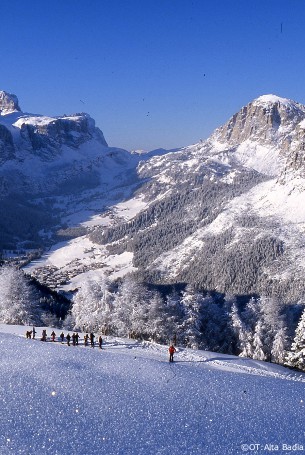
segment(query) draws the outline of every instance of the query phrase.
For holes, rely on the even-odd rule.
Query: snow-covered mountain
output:
[[[71,206],[76,213],[82,200],[91,197],[95,200],[100,199],[102,208],[106,197],[113,189],[130,185],[133,171],[138,161],[137,157],[122,149],[108,147],[102,132],[95,125],[95,121],[86,113],[57,117],[25,113],[21,111],[17,97],[2,91],[0,97],[0,205],[2,216],[0,229],[1,235],[0,248],[16,248],[23,240],[38,246],[44,236],[46,240],[54,231],[54,227],[62,227],[61,216],[68,213]],[[116,200],[118,189],[110,196]]]
[[[272,95],[264,95],[245,106],[205,141],[174,151],[158,151],[142,154],[107,148],[101,133],[97,133],[89,117],[69,117],[68,125],[86,124],[77,145],[62,132],[65,118],[58,118],[61,139],[56,142],[56,153],[50,152],[53,126],[43,126],[48,143],[36,156],[33,146],[18,152],[26,155],[26,162],[45,162],[53,183],[53,175],[68,176],[68,185],[56,183],[52,201],[45,195],[35,196],[34,203],[49,203],[53,214],[59,214],[58,224],[65,222],[65,228],[59,232],[75,238],[57,244],[39,261],[30,265],[28,271],[36,275],[38,279],[68,291],[78,288],[88,276],[95,278],[105,275],[115,278],[135,270],[147,281],[157,283],[189,282],[206,289],[239,294],[261,293],[278,296],[289,302],[299,301],[304,294],[305,194],[304,158],[305,106],[290,100]],[[0,171],[7,176],[7,168],[14,162],[13,175],[17,175],[17,161],[7,158]],[[13,129],[19,125],[19,138],[23,115],[17,109],[9,115],[22,116],[11,123]],[[32,117],[38,135],[38,122],[46,123],[41,117]],[[25,173],[26,165],[19,162],[19,171]],[[14,139],[14,150],[6,152],[12,156],[18,148]],[[66,167],[65,149],[71,159]],[[70,184],[71,173],[76,184]],[[46,162],[46,155],[53,158]]]
[[[143,454],[212,455],[227,454],[235,455],[250,452],[298,453],[304,451],[304,387],[305,375],[276,365],[222,354],[178,348],[172,365],[168,361],[167,347],[152,343],[109,337],[104,337],[103,349],[83,347],[83,333],[79,346],[69,346],[58,341],[58,329],[55,343],[38,341],[42,328],[36,328],[38,340],[26,339],[24,335],[28,327],[0,325],[1,358],[0,377],[3,390],[0,451],[2,455],[13,454],[28,455],[45,454],[88,453],[92,455]],[[47,327],[47,335],[50,336],[52,329]]]

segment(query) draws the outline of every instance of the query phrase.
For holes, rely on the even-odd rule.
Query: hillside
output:
[[[69,292],[81,287],[84,280],[106,276],[115,279],[135,270],[143,281],[159,284],[191,283],[199,288],[237,295],[261,294],[278,297],[287,303],[300,302],[305,290],[303,277],[305,272],[304,249],[305,212],[303,203],[305,190],[303,137],[304,131],[305,107],[294,101],[272,95],[264,95],[245,106],[206,140],[185,148],[163,153],[139,155],[132,176],[131,186],[126,185],[113,204],[106,195],[106,203],[99,194],[96,201],[100,208],[99,213],[91,214],[92,199],[75,200],[66,207],[67,214],[63,219],[75,234],[75,239],[54,245],[38,262],[31,264],[27,270],[40,280],[55,288]]]
[[[93,455],[138,454],[201,454],[218,455],[222,453],[235,455],[254,450],[269,451],[272,444],[277,453],[292,453],[303,450],[305,445],[303,424],[305,375],[277,366],[256,361],[207,352],[178,348],[173,365],[168,363],[166,346],[137,342],[126,339],[106,337],[103,350],[63,345],[58,342],[44,342],[24,339],[25,327],[0,325],[0,338],[2,358],[0,369],[1,384],[4,390],[0,448],[1,454],[57,454],[85,452]],[[46,328],[49,336],[52,329]],[[38,336],[42,328],[37,328]]]

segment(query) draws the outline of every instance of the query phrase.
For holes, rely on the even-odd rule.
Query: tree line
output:
[[[46,294],[31,283],[21,270],[3,265],[0,269],[0,322],[8,324],[38,325],[50,325],[70,329],[152,341],[165,344],[175,341],[180,346],[237,355],[294,367],[305,371],[305,304],[287,305],[277,298],[258,296],[244,298],[227,294],[203,292],[192,285],[170,286],[162,288],[141,282],[136,275],[130,275],[116,283],[108,281],[104,278],[99,281],[89,280],[76,293],[69,311],[67,302]]]
[[[106,335],[112,335],[154,341],[160,343],[169,343],[174,340],[178,345],[190,348],[219,352],[287,365],[305,370],[305,331],[300,328],[305,326],[305,310],[303,304],[287,305],[277,298],[258,296],[244,298],[216,293],[201,292],[192,285],[185,285],[179,290],[174,287],[168,287],[166,292],[161,293],[158,287],[144,284],[131,275],[122,280],[118,285],[110,284],[103,280],[101,282],[89,281],[75,294],[69,322],[74,328],[89,331],[99,331]]]

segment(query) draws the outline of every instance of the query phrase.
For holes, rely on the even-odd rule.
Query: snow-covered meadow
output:
[[[0,454],[75,454],[79,453],[112,455],[117,454],[207,454],[212,455],[268,452],[287,453],[299,453],[305,450],[304,418],[305,404],[305,375],[272,364],[215,353],[178,348],[173,365],[168,362],[167,347],[150,343],[109,337],[105,337],[103,349],[80,346],[76,347],[49,341],[45,344],[39,340],[42,328],[37,328],[37,340],[25,339],[26,327],[0,325],[1,364],[0,369],[2,409],[1,415]],[[52,329],[46,328],[49,336]]]

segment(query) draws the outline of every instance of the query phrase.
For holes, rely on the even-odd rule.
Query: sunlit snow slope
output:
[[[305,375],[264,363],[235,357],[178,348],[173,365],[167,361],[167,347],[121,339],[107,338],[103,350],[82,346],[74,347],[50,342],[44,343],[38,340],[28,340],[15,335],[24,334],[26,328],[0,325],[1,366],[0,371],[2,410],[0,420],[0,454],[71,454],[84,453],[92,455],[137,454],[243,454],[244,444],[258,444],[263,448],[268,444],[279,445],[278,453],[290,453],[283,450],[283,444],[290,445],[297,444],[305,446],[304,427],[305,394],[304,389]],[[39,336],[42,329],[37,329]]]

